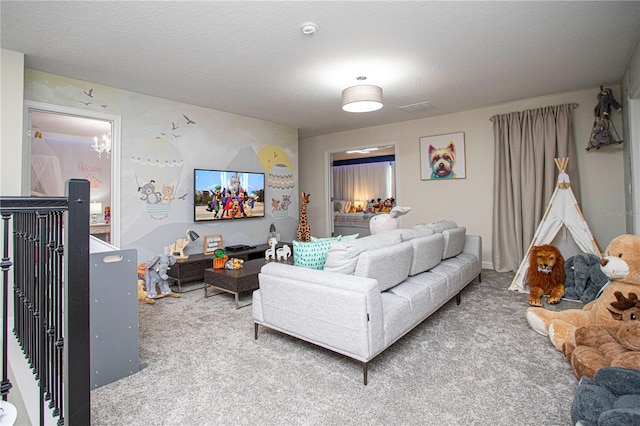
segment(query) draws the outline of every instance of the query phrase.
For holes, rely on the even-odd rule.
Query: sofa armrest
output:
[[[275,262],[271,262],[265,265],[259,275],[260,287],[258,296],[260,300],[260,311],[254,314],[254,320],[276,329],[319,345],[361,360],[366,360],[384,348],[384,322],[380,289],[376,279],[346,275],[327,271],[313,270]]]
[[[465,244],[463,249],[463,253],[471,254],[476,256],[481,265],[482,261],[482,240],[480,236],[476,235],[465,235]]]

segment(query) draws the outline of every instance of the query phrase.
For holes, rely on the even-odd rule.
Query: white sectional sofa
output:
[[[466,229],[450,221],[441,221],[430,225],[389,231],[353,240],[330,242],[323,271],[276,262],[266,263],[259,275],[260,288],[253,293],[253,315],[256,340],[260,325],[279,331],[363,362],[364,385],[367,385],[367,363],[423,321],[453,297],[460,303],[460,291],[477,277],[480,282],[482,242],[480,236],[466,235]]]

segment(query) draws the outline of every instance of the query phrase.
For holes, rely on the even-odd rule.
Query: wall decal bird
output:
[[[92,91],[93,93],[93,88],[92,88],[88,91],[90,92],[84,91],[83,92],[83,93],[90,97],[93,97]]]
[[[176,126],[174,122],[172,122],[172,130],[176,130],[176,129],[180,127],[178,126]]]
[[[185,115],[183,113],[183,117],[187,120],[187,124],[196,124],[195,122]]]

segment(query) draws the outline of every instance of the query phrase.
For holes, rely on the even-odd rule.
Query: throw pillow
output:
[[[358,238],[359,237],[359,233],[355,233],[357,234],[352,234],[343,236],[339,236],[341,237],[341,241],[345,241],[354,240]]]
[[[326,261],[327,256],[327,252],[333,242],[339,240],[331,240],[304,242],[300,242],[294,239],[293,244],[294,265],[308,268],[322,270]]]
[[[311,242],[330,241],[330,242],[339,241],[343,238],[342,236],[332,237],[326,237],[320,238],[312,236],[310,237],[311,241]]]

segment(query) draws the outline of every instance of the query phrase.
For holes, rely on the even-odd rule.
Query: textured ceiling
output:
[[[197,2],[111,1],[77,2],[43,1],[1,1],[1,48],[25,53],[25,67],[192,104],[280,123],[299,128],[300,137],[304,137],[473,109],[531,97],[619,83],[640,35],[640,2],[424,2],[420,1],[282,2]],[[376,112],[357,114],[342,112],[340,94],[343,88],[356,84],[359,75],[384,88],[384,108]],[[398,107],[427,101],[434,107],[422,112],[405,112]],[[301,33],[301,23],[312,21],[320,28],[314,37]]]

